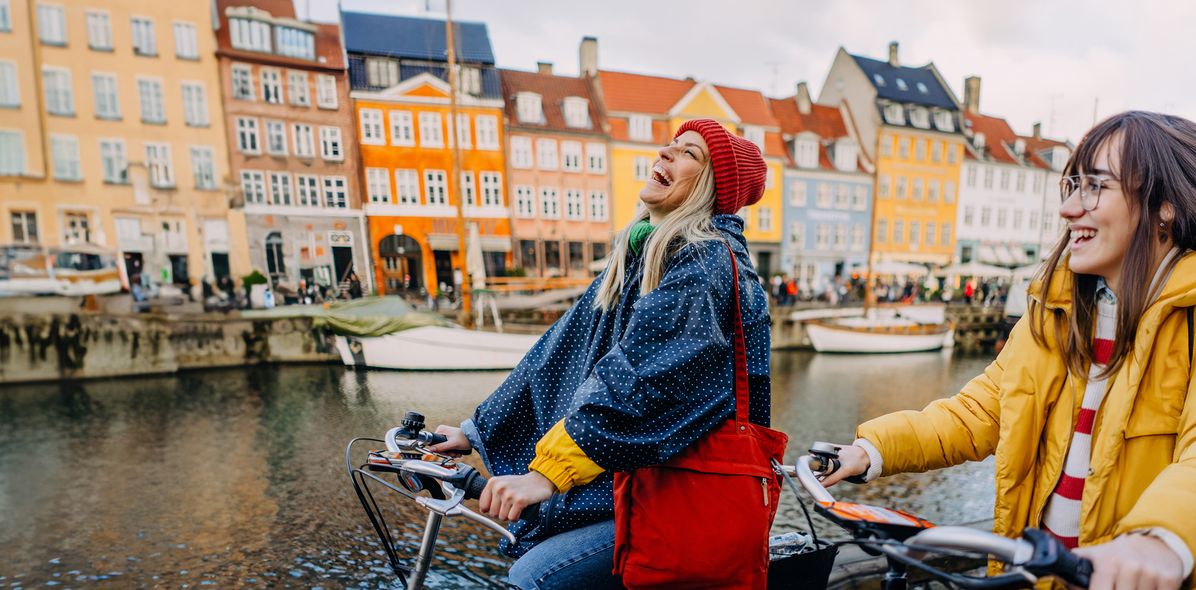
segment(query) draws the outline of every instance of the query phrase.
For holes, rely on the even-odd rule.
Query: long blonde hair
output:
[[[687,245],[709,240],[722,239],[711,224],[715,193],[713,169],[709,159],[697,176],[688,195],[677,209],[667,214],[653,230],[644,245],[643,279],[640,286],[640,294],[645,295],[659,286],[666,264],[675,253]],[[649,219],[649,212],[644,208],[617,235],[605,275],[595,298],[594,308],[609,312],[619,302],[626,280],[626,257],[629,247],[631,228],[640,221]]]

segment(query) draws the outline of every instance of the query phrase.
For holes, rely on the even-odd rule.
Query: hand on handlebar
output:
[[[467,453],[472,450],[472,445],[468,439],[460,428],[444,425],[438,425],[434,433],[443,435],[447,437],[447,441],[429,446],[429,450],[440,453],[452,455],[459,455]]]
[[[863,448],[852,445],[842,445],[838,455],[839,467],[821,479],[822,484],[828,488],[848,477],[865,474],[870,466],[870,460],[868,454]]]
[[[489,480],[479,499],[479,511],[492,517],[513,521],[518,520],[526,507],[549,499],[556,490],[555,485],[543,475],[535,471],[523,475],[495,477]]]
[[[1102,544],[1075,549],[1073,553],[1088,559],[1094,564],[1089,589],[1094,590],[1127,590],[1142,589],[1177,590],[1183,581],[1183,566],[1179,556],[1163,541],[1155,537],[1144,535],[1124,535]]]

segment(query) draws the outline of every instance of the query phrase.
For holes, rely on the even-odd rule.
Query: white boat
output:
[[[424,326],[399,331],[384,335],[366,337],[339,335],[335,336],[336,346],[344,364],[348,366],[410,370],[510,370],[518,364],[539,338],[535,335],[509,334],[469,330],[456,326]]]
[[[120,275],[113,254],[90,243],[56,248],[22,245],[0,247],[0,295],[48,295],[71,296],[102,295],[121,291]]]
[[[841,318],[836,321],[822,321],[808,322],[805,327],[811,343],[817,352],[856,353],[893,353],[931,351],[953,346],[954,326],[949,323],[922,324],[909,320],[868,317]]]

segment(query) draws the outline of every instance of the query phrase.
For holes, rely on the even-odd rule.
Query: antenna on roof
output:
[[[780,62],[773,61],[765,62],[764,64],[771,69],[771,78],[769,88],[769,94],[776,97],[779,93],[778,85],[779,81],[779,70]]]

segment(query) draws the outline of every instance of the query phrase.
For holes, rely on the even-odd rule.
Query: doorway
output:
[[[455,293],[456,289],[452,264],[452,252],[444,250],[434,250],[434,259],[437,288],[441,285],[446,285],[445,291]]]
[[[403,294],[409,291],[417,291],[424,285],[421,247],[417,241],[407,235],[389,235],[380,240],[378,250],[382,263],[382,283],[379,287],[383,292]]]
[[[337,277],[336,284],[347,279],[350,272],[354,270],[352,248],[347,246],[332,246],[332,252],[335,276]]]
[[[125,252],[123,255],[128,286],[131,290],[133,285],[141,283],[141,275],[143,271],[143,255],[139,252]]]

